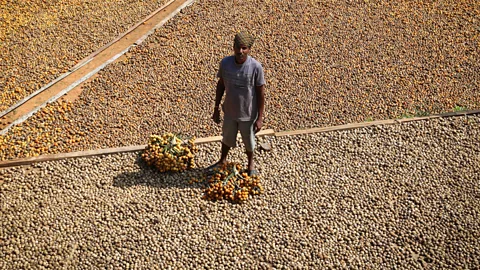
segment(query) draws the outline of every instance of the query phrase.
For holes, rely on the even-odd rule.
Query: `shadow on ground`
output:
[[[139,185],[146,185],[161,188],[170,188],[174,187],[179,188],[198,188],[202,187],[202,183],[191,183],[192,179],[199,180],[204,178],[204,168],[197,168],[188,170],[181,172],[168,172],[162,173],[157,168],[147,165],[142,159],[140,154],[138,154],[135,161],[135,165],[139,168],[132,172],[123,172],[114,177],[113,186],[118,187],[126,188]]]

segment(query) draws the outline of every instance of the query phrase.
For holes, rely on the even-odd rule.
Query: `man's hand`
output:
[[[220,111],[217,107],[216,109],[215,107],[214,112],[212,116],[213,121],[217,124],[219,124],[221,122],[220,117]]]
[[[256,133],[260,131],[263,125],[263,120],[261,119],[257,119],[254,124],[254,133]]]
[[[258,115],[257,117],[258,117],[254,124],[254,132],[256,133],[260,131],[263,125],[263,115],[265,103],[264,92],[265,85],[260,85],[262,86],[255,86],[256,93],[257,97]]]

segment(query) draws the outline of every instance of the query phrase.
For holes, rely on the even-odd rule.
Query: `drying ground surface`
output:
[[[219,60],[232,53],[233,37],[237,30],[247,29],[258,38],[252,49],[252,55],[263,64],[266,76],[266,110],[265,127],[280,131],[428,114],[458,110],[480,108],[480,45],[480,3],[476,1],[391,1],[387,3],[375,1],[254,1],[239,8],[236,2],[207,0],[196,2],[182,11],[140,45],[127,54],[127,58],[109,66],[92,81],[86,84],[83,92],[73,104],[55,103],[0,137],[0,160],[44,154],[140,144],[145,144],[149,134],[170,131],[201,137],[220,134],[220,128],[211,121]],[[110,4],[105,11],[117,10],[117,5]]]
[[[0,268],[140,268],[177,269],[205,267],[211,269],[272,269],[317,268],[430,269],[477,269],[480,265],[480,115],[447,118],[310,135],[260,138],[273,144],[271,152],[257,152],[256,159],[266,193],[248,200],[244,205],[202,200],[202,184],[188,184],[192,177],[199,177],[198,171],[170,174],[163,174],[146,167],[139,160],[140,152],[56,161],[0,170]],[[218,159],[220,147],[217,143],[201,145],[196,160],[201,169]],[[231,153],[230,160],[245,164],[246,158],[239,147]]]
[[[14,0],[0,0],[0,112],[6,109],[61,75],[71,68],[82,59],[109,42],[165,3],[165,0],[144,1],[134,0],[111,0],[99,1],[77,0],[51,0],[47,1],[37,0],[20,1]]]

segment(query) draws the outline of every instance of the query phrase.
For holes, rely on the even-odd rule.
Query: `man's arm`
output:
[[[254,129],[255,133],[256,133],[261,130],[261,129],[263,125],[263,120],[264,112],[265,100],[264,93],[265,85],[261,85],[263,86],[257,86],[255,87],[257,99],[258,113],[258,117],[256,121],[254,126],[255,130]]]
[[[225,89],[224,81],[223,78],[219,78],[218,83],[217,81],[216,91],[215,108],[219,108],[220,103],[224,93]]]
[[[216,94],[214,112],[212,118],[215,123],[220,123],[220,103],[224,94],[225,90],[225,87],[223,78],[220,78],[217,83],[216,90]]]

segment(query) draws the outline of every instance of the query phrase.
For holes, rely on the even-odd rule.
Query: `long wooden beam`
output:
[[[83,83],[93,76],[109,64],[115,61],[127,52],[133,47],[141,43],[158,28],[187,6],[192,4],[195,0],[171,0],[117,38],[96,51],[84,59],[69,71],[22,100],[5,111],[0,113],[0,135],[4,134],[12,127],[23,122],[48,104],[55,101]]]
[[[466,111],[452,112],[422,117],[416,117],[400,119],[382,120],[333,126],[329,127],[314,128],[290,131],[275,132],[273,129],[269,129],[263,130],[257,133],[256,136],[274,136],[278,137],[327,132],[353,129],[371,126],[399,124],[409,122],[440,118],[445,117],[452,117],[465,116],[473,114],[480,114],[480,110],[470,110]],[[113,148],[83,151],[45,155],[34,157],[16,159],[12,160],[0,161],[0,168],[4,168],[32,164],[32,163],[59,160],[69,158],[73,158],[94,156],[119,153],[140,151],[145,149],[146,145],[140,145],[138,146],[132,146]],[[211,136],[213,137],[197,138],[195,141],[196,144],[202,144],[216,142],[220,142],[222,138],[221,136]]]

